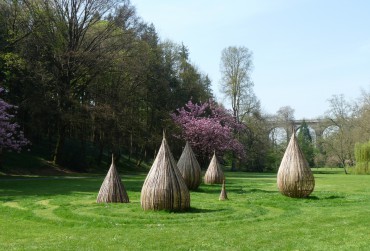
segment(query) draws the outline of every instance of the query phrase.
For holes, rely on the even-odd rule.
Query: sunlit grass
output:
[[[240,173],[226,172],[227,182],[226,187],[229,201],[219,201],[220,185],[201,185],[198,191],[191,192],[191,211],[184,213],[178,213],[143,211],[140,206],[140,192],[145,174],[121,175],[131,201],[131,204],[96,204],[95,199],[104,176],[68,177],[0,177],[0,250],[163,250],[339,250],[366,250],[370,244],[370,229],[367,224],[370,220],[370,175],[345,175],[344,172],[330,169],[315,169],[316,188],[308,199],[294,199],[282,196],[276,189],[276,174]]]

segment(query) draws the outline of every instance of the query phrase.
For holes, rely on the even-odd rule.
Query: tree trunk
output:
[[[97,159],[97,164],[99,167],[102,161],[104,149],[104,144],[101,142],[99,142],[99,153]]]
[[[140,167],[143,160],[141,157],[137,160],[136,165],[136,167],[139,168]]]
[[[233,151],[232,156],[231,171],[237,171],[236,164],[236,159],[235,154]]]
[[[86,141],[83,136],[81,136],[80,141],[80,161],[81,169],[83,170],[87,169],[85,168],[91,163],[87,163],[86,154]]]
[[[53,161],[54,164],[61,164],[63,151],[65,141],[66,133],[66,126],[64,125],[60,125],[58,132],[58,136],[54,152]]]
[[[346,169],[346,167],[343,167],[344,169],[345,174],[349,174],[348,173]]]
[[[132,131],[130,134],[130,146],[128,159],[130,162],[133,152],[133,140]]]
[[[346,167],[345,160],[342,160],[341,163],[343,167],[345,174],[348,174]]]
[[[140,167],[142,162],[145,160],[146,156],[146,145],[142,147],[138,157],[137,158],[136,167],[140,168],[138,167]]]
[[[3,155],[2,148],[0,148],[0,170],[2,168],[3,160]]]

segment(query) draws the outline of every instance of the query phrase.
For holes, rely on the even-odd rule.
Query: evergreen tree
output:
[[[302,151],[303,152],[310,167],[313,167],[314,165],[314,148],[311,135],[307,124],[304,119],[299,130],[297,137],[298,141]]]

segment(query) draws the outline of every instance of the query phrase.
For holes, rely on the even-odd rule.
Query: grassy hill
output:
[[[84,159],[79,156],[78,145],[74,142],[67,142],[66,148],[69,151],[65,151],[65,164],[62,166],[56,165],[51,161],[52,157],[52,149],[47,142],[38,142],[38,144],[33,144],[29,151],[25,150],[20,153],[12,152],[3,152],[3,161],[0,170],[0,174],[6,175],[67,175],[73,173],[105,173],[108,169],[111,163],[111,153],[105,152],[100,163],[97,163],[96,157],[97,155],[96,149],[91,145],[87,147]],[[122,154],[116,168],[127,171],[144,171],[150,169],[150,164],[142,161],[139,167],[135,158],[130,158],[126,155]]]

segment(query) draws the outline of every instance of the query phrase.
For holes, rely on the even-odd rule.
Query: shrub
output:
[[[354,148],[355,154],[356,164],[353,170],[355,174],[370,174],[369,161],[370,163],[370,140],[369,142],[363,143],[357,143],[355,146],[355,150]]]

